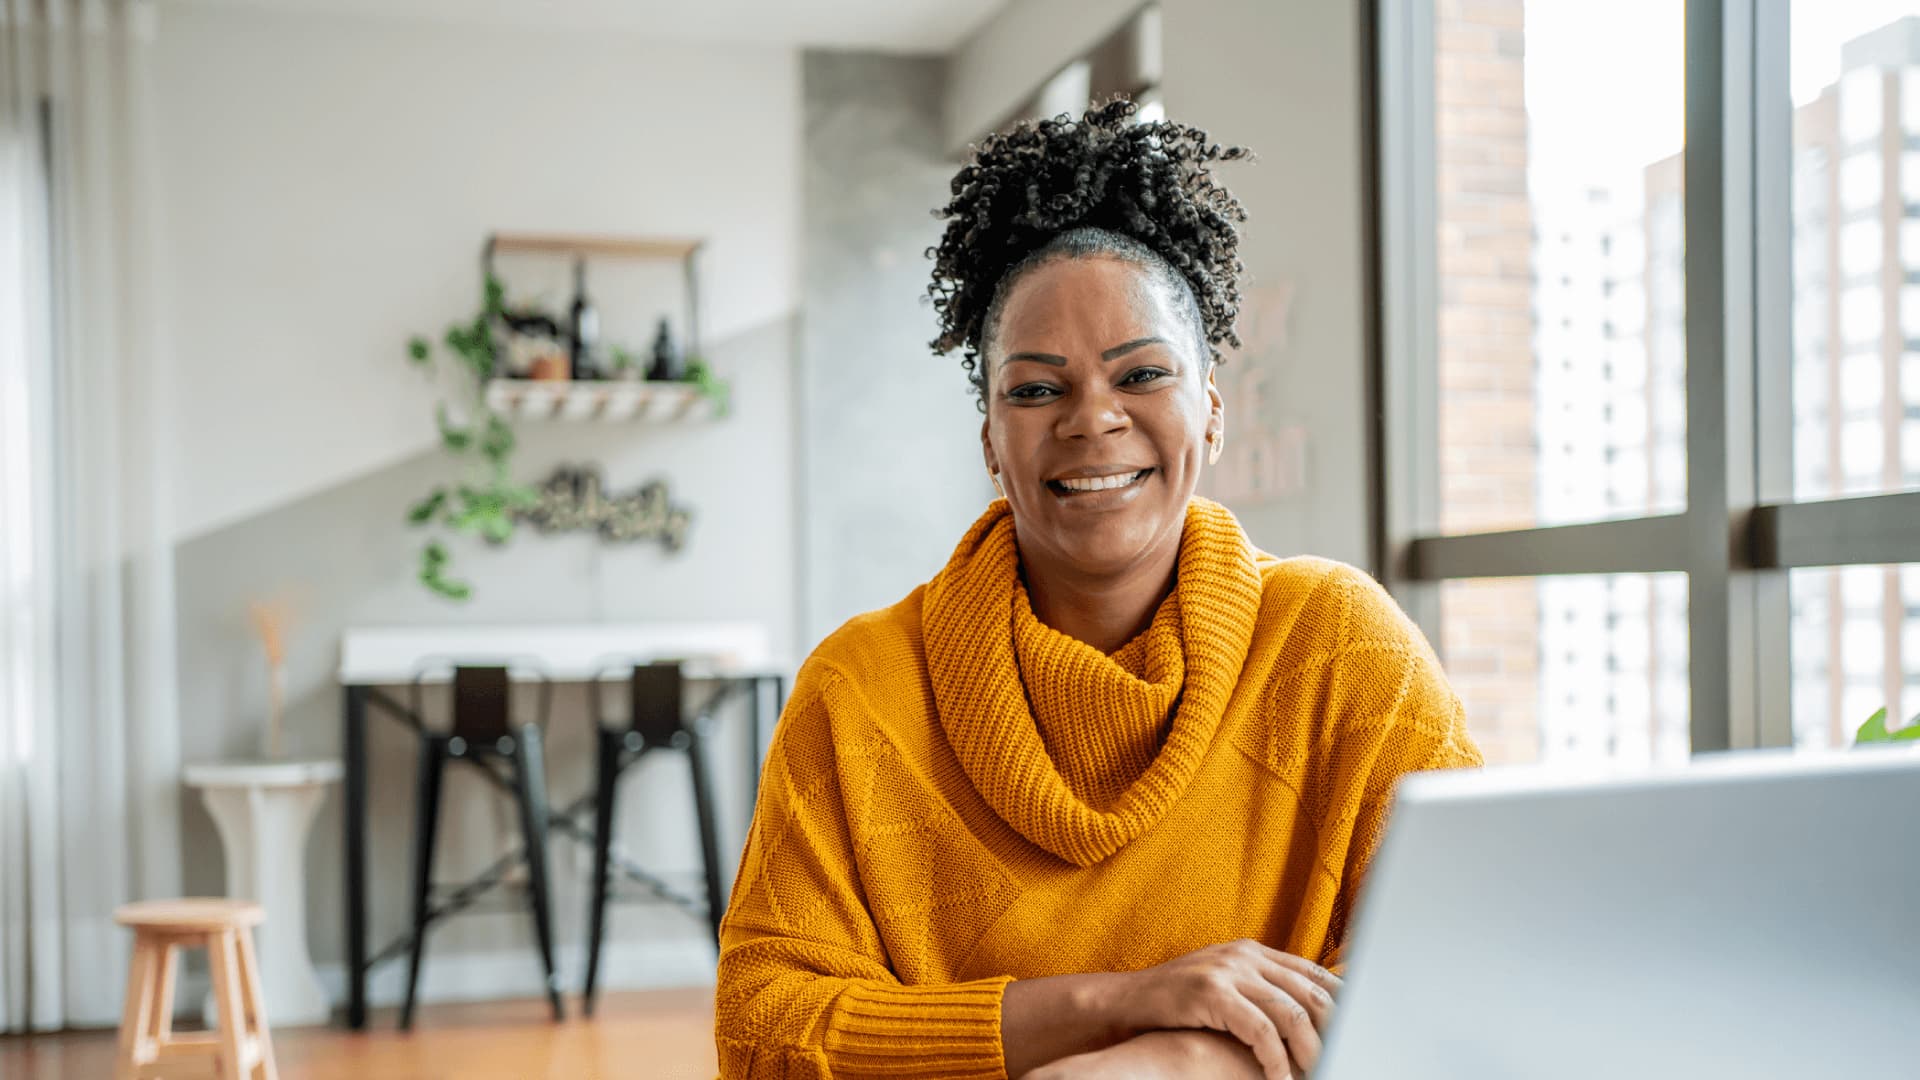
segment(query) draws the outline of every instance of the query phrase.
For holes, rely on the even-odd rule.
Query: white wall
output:
[[[1256,3],[1245,0],[1163,0],[1164,94],[1168,116],[1205,128],[1216,140],[1251,146],[1260,161],[1224,167],[1224,180],[1249,211],[1240,252],[1247,270],[1242,286],[1252,302],[1283,289],[1290,300],[1281,344],[1228,362],[1264,365],[1266,406],[1261,417],[1228,414],[1228,439],[1246,438],[1256,421],[1264,430],[1306,429],[1305,485],[1278,498],[1230,503],[1256,544],[1280,555],[1309,552],[1364,566],[1368,560],[1362,184],[1359,3]]]
[[[1014,0],[978,29],[950,57],[945,116],[945,134],[948,150],[957,154],[1005,120],[1024,100],[1067,63],[1090,50],[1143,5],[1145,0]]]
[[[936,356],[929,347],[939,322],[925,295],[932,265],[923,253],[938,242],[945,224],[929,212],[946,201],[954,165],[942,155],[939,127],[943,63],[935,59],[815,51],[805,57],[804,275],[799,408],[802,439],[803,641],[815,642],[855,614],[891,604],[939,570],[964,532],[992,498],[979,446],[980,415],[958,358]]]
[[[167,315],[177,367],[178,559],[182,755],[188,760],[254,754],[266,699],[263,666],[244,619],[248,601],[284,593],[296,599],[287,688],[293,751],[338,754],[340,693],[332,678],[340,630],[351,625],[433,622],[748,619],[766,624],[778,650],[798,649],[794,390],[801,135],[798,53],[788,48],[667,45],[625,33],[515,30],[322,15],[168,6],[157,38],[155,79]],[[457,542],[458,568],[477,588],[464,607],[429,596],[413,579],[419,536],[402,522],[409,501],[457,473],[433,446],[432,388],[405,363],[404,342],[475,311],[481,241],[496,228],[705,236],[703,324],[708,358],[733,383],[734,415],[692,428],[523,424],[518,473],[532,480],[560,461],[598,462],[619,489],[661,476],[696,515],[688,549],[671,557],[650,545],[611,547],[590,536],[540,537],[526,530],[503,550]],[[428,999],[537,992],[527,920],[514,913],[453,921],[433,937],[422,991]],[[405,925],[413,782],[411,737],[378,718],[372,731],[372,923],[376,948]],[[614,914],[606,986],[710,979],[712,958],[700,921],[654,908],[621,906]],[[685,766],[666,760],[642,767],[624,794],[619,834],[642,862],[688,884],[697,860]],[[308,853],[310,941],[323,970],[337,979],[342,949],[338,799],[321,812]],[[484,788],[449,786],[440,871],[456,879],[515,842]],[[583,699],[561,693],[549,742],[549,786],[557,804],[587,789],[591,766]],[[679,313],[672,272],[663,297],[629,295],[610,268],[594,277],[607,334],[644,344],[656,312]],[[569,985],[577,985],[585,862],[556,840],[558,945]],[[197,800],[183,794],[184,874],[189,890],[221,890],[219,842]],[[735,748],[723,750],[723,835],[730,860],[745,827],[745,765]],[[395,970],[375,979],[375,1001],[392,999]],[[730,738],[741,730],[738,712],[722,719]]]
[[[791,48],[664,45],[621,33],[471,28],[400,21],[169,6],[163,13],[155,64],[166,278],[177,369],[178,522],[182,536],[194,536],[387,464],[432,442],[429,389],[405,370],[402,348],[410,333],[438,333],[477,305],[479,245],[491,229],[576,230],[706,236],[704,325],[712,341],[790,314],[796,305],[798,64]]]

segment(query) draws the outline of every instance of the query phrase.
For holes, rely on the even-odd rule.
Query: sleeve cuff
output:
[[[956,984],[909,986],[860,981],[843,990],[831,1012],[825,1045],[834,1078],[886,1077],[890,1080],[919,1077],[965,1080],[1006,1080],[1000,1027],[1002,999],[1011,977],[1004,976]]]

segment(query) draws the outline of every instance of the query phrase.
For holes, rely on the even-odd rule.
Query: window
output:
[[[1626,0],[1603,8],[1536,0],[1379,0],[1381,408],[1379,561],[1385,581],[1437,644],[1491,762],[1579,759],[1656,762],[1734,746],[1842,746],[1874,708],[1920,713],[1920,141],[1920,8],[1893,3],[1754,5],[1732,0]]]
[[[1878,709],[1887,708],[1891,723],[1920,714],[1920,564],[1799,569],[1791,573],[1793,744],[1813,749],[1848,745],[1855,730]]]
[[[1465,704],[1469,728],[1490,764],[1597,762],[1651,763],[1683,760],[1689,753],[1686,576],[1671,573],[1557,576],[1449,581],[1439,592],[1443,635],[1438,647],[1450,679]]]
[[[1847,280],[1876,273],[1881,264],[1882,231],[1877,217],[1848,222],[1841,230],[1840,276]]]
[[[1876,139],[1883,130],[1882,106],[1883,96],[1883,80],[1877,68],[1865,67],[1847,71],[1835,87],[1839,97],[1839,135],[1844,144],[1851,146]],[[1793,5],[1794,22],[1811,22],[1822,17],[1808,10],[1820,0],[1798,0]]]
[[[1848,154],[1843,160],[1840,171],[1840,207],[1843,215],[1851,216],[1854,212],[1872,210],[1881,202],[1881,181],[1882,173],[1880,157],[1876,151],[1869,149]]]
[[[1678,155],[1683,128],[1682,19],[1674,6],[1642,3],[1625,13],[1587,6],[1508,2],[1435,8],[1434,119],[1437,214],[1431,226],[1438,265],[1438,408],[1439,528],[1447,533],[1604,519],[1681,509],[1685,500],[1683,199]],[[1641,59],[1628,71],[1596,39],[1632,48]]]
[[[1920,121],[1920,55],[1910,28],[1920,24],[1920,6],[1912,9],[1909,23],[1881,4],[1840,5],[1794,0],[1788,80],[1792,93],[1792,183],[1820,188],[1826,183],[1814,163],[1840,160],[1837,195],[1842,217],[1836,254],[1823,230],[1796,223],[1790,230],[1793,266],[1793,439],[1796,447],[1822,443],[1836,467],[1815,472],[1796,466],[1792,494],[1805,498],[1863,495],[1920,488],[1904,461],[1904,401],[1920,392],[1909,380],[1920,373],[1902,360],[1908,340],[1920,339],[1920,284],[1908,284],[1920,271],[1920,218],[1908,216],[1907,205],[1920,200],[1920,150],[1906,149],[1902,130]],[[1813,283],[1822,277],[1840,282],[1838,339],[1819,332],[1828,321],[1826,292]],[[1822,201],[1825,193],[1795,189],[1794,203]],[[1898,243],[1889,249],[1886,222],[1900,220]],[[1897,165],[1900,179],[1891,188],[1883,183],[1886,165]]]

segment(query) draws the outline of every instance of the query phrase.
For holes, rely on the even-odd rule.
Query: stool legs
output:
[[[416,828],[414,844],[414,914],[407,986],[399,1022],[400,1030],[409,1030],[412,1023],[425,940],[431,913],[432,868],[442,781],[447,759],[447,741],[443,736],[427,736],[421,745],[416,796]]]
[[[179,1063],[186,1071],[205,1076],[191,1063],[211,1064],[217,1080],[277,1080],[277,1069],[261,996],[257,963],[249,927],[232,925],[187,931],[136,930],[115,1073],[116,1080],[136,1080],[162,1060]],[[204,947],[208,954],[217,1022],[215,1030],[175,1036],[171,1027],[178,948]]]
[[[703,730],[694,729],[688,747],[688,757],[691,770],[707,895],[710,928],[717,945],[727,899],[721,886],[718,835],[707,737]]]
[[[122,1021],[120,1025],[116,1080],[136,1080],[140,1063],[147,1057],[157,993],[156,978],[160,954],[166,951],[157,941],[144,935],[136,935],[132,952]]]
[[[158,1041],[164,1042],[171,1038],[177,970],[178,947],[173,941],[163,941],[158,944],[158,975],[150,1029]]]
[[[604,923],[610,885],[611,834],[615,812],[615,795],[620,769],[623,733],[602,728],[598,729],[597,776],[595,796],[594,863],[589,919],[587,960],[582,1007],[586,1015],[592,1016],[596,999],[598,970],[604,934]]]
[[[219,1049],[217,1075],[221,1080],[248,1080],[245,1064],[244,1036],[247,1008],[241,989],[240,963],[235,930],[225,930],[210,934],[208,945],[213,991],[220,1019],[217,1041]]]
[[[513,761],[516,791],[523,831],[533,918],[545,972],[548,995],[554,1020],[563,1019],[564,1011],[555,966],[552,938],[547,853],[548,812],[541,736],[538,727],[528,726],[519,730]]]
[[[261,987],[258,961],[252,932],[246,928],[237,932],[242,995],[245,1006],[245,1028],[255,1033],[260,1057],[259,1080],[278,1080],[269,1027],[265,1013],[263,992]],[[170,979],[163,983],[170,1009],[171,985]]]

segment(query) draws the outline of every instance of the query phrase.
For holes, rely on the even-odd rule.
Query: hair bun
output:
[[[932,348],[943,353],[964,347],[963,365],[976,388],[985,393],[977,355],[994,296],[1008,272],[1061,233],[1080,228],[1099,229],[1133,239],[1162,258],[1190,287],[1201,317],[1203,335],[1217,361],[1219,344],[1240,344],[1233,328],[1240,301],[1237,224],[1247,219],[1244,208],[1210,173],[1211,162],[1251,158],[1247,149],[1213,143],[1205,131],[1169,121],[1135,122],[1138,104],[1120,97],[1089,109],[1077,120],[1066,114],[1021,124],[986,136],[951,180],[949,202],[934,213],[948,222],[939,244],[927,251],[934,264],[929,292],[941,326]]]

